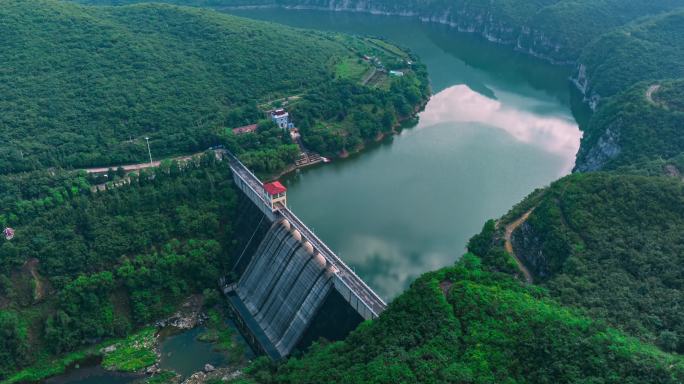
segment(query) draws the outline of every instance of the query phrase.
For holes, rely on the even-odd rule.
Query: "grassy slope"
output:
[[[263,361],[253,366],[244,382],[274,383],[386,383],[409,382],[434,383],[568,383],[573,382],[596,383],[677,383],[684,379],[684,365],[680,358],[667,355],[648,345],[643,344],[601,324],[578,315],[541,296],[540,290],[524,287],[517,281],[503,275],[485,271],[480,267],[478,258],[468,255],[454,267],[426,274],[413,283],[410,289],[392,302],[387,310],[378,320],[363,324],[344,341],[316,346],[303,357],[293,358],[277,368],[271,367]]]

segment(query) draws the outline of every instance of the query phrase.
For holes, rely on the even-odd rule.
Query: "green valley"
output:
[[[167,0],[157,4],[139,0],[0,0],[0,187],[0,229],[11,228],[11,235],[0,241],[0,382],[38,382],[85,366],[131,373],[122,383],[179,383],[198,371],[199,383],[489,383],[676,384],[684,383],[684,41],[684,0],[594,0]],[[279,360],[251,354],[250,345],[270,345],[275,328],[289,331],[309,319],[325,319],[336,332],[349,324],[317,307],[298,311],[286,298],[317,287],[320,280],[342,305],[355,305],[356,330],[333,341],[304,332],[292,340],[314,340]],[[208,356],[224,353],[229,368],[214,367],[203,354],[185,374],[159,364],[174,354],[158,347],[171,320],[186,309],[201,320],[178,329],[193,329]],[[222,11],[255,5],[276,13],[293,7],[344,19],[336,28],[357,22],[373,33],[305,29],[230,15]],[[248,198],[240,192],[255,186],[234,181],[226,150],[232,152],[264,181],[293,168],[308,151],[337,160],[369,148],[368,155],[289,174],[273,193],[265,189]],[[310,237],[275,199],[283,198],[283,183],[289,191],[288,204],[351,268],[339,270]],[[342,276],[354,276],[390,303],[379,316],[365,316],[357,308],[363,299]],[[238,278],[251,265],[253,292],[263,298],[250,323],[231,300],[237,297],[249,312]],[[383,24],[363,13],[380,14],[406,28],[406,40],[395,42],[381,34]],[[194,153],[194,157],[126,174],[121,165]],[[453,236],[463,229],[463,241],[429,248],[436,236]],[[455,52],[493,42],[509,53],[484,49],[469,56]],[[284,107],[295,126],[278,126],[271,112]],[[484,39],[449,44],[449,37],[458,30]],[[253,253],[279,252],[255,268]],[[261,278],[260,272],[291,272],[294,277]],[[314,300],[303,293],[292,300],[302,307]],[[528,72],[519,76],[502,69],[508,63]],[[82,169],[95,166],[113,169],[90,174]],[[261,328],[267,309],[275,322]],[[457,225],[473,217],[479,218],[473,227]],[[307,289],[295,286],[308,272]],[[494,209],[501,194],[512,199]],[[250,198],[267,203],[260,212]],[[333,292],[343,284],[349,298]],[[401,128],[419,118],[413,130]],[[292,309],[285,321],[276,316]],[[237,343],[237,328],[246,336]],[[450,158],[456,152],[474,155]]]

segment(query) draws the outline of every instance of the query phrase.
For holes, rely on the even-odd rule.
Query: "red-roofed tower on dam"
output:
[[[286,193],[287,189],[278,181],[273,182],[264,184],[264,189],[266,196],[266,201],[270,201],[272,209],[277,204],[281,204],[282,206],[286,206]]]

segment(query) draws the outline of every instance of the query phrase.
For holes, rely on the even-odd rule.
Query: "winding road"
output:
[[[505,229],[505,250],[513,257],[517,264],[519,269],[523,273],[525,280],[528,284],[533,284],[533,279],[532,275],[528,269],[524,264],[515,254],[511,240],[513,232],[521,225],[526,222],[526,221],[530,215],[534,210],[534,208],[528,211],[523,215],[519,218],[513,222],[507,225]]]

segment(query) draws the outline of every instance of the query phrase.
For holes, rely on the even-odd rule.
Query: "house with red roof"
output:
[[[277,204],[281,204],[286,207],[286,193],[287,189],[278,181],[267,183],[264,184],[264,188],[266,200],[270,202],[272,208]]]

